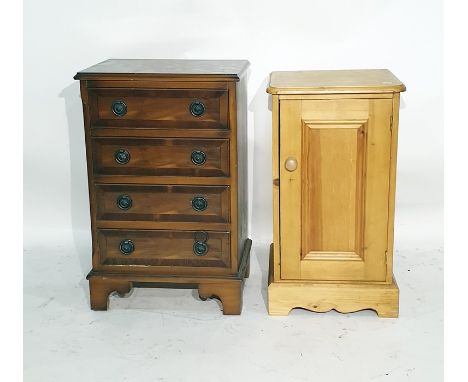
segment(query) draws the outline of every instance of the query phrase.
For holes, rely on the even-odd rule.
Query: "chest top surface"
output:
[[[203,76],[238,80],[249,66],[248,60],[195,60],[173,59],[109,59],[92,66],[77,73],[74,78],[79,80],[84,79],[137,76],[135,77],[184,77]]]
[[[303,71],[282,71],[272,72],[270,76],[270,82],[267,92],[271,94],[300,94],[341,93],[381,93],[402,92],[406,90],[405,85],[387,69],[365,69],[361,70],[325,70]]]

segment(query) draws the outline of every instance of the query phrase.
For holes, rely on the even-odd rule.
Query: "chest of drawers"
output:
[[[298,307],[320,312],[334,309],[341,312],[351,312],[364,309],[374,309],[381,317],[394,317],[398,315],[399,291],[393,276],[393,237],[397,141],[400,93],[406,88],[389,70],[349,70],[334,71],[272,72],[268,91],[272,96],[273,126],[273,189],[274,211],[274,242],[271,249],[268,295],[269,313],[273,315],[287,315],[291,309]]]
[[[77,73],[75,77],[80,82],[84,116],[92,235],[92,269],[88,276],[92,310],[107,310],[109,293],[125,294],[135,286],[152,286],[197,288],[201,298],[217,297],[222,301],[224,314],[241,314],[243,280],[248,277],[251,240],[247,238],[247,149],[246,72],[249,62],[240,60],[224,61],[206,60],[108,60]]]

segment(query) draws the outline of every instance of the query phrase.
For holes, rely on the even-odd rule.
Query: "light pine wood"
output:
[[[279,103],[278,96],[274,95],[272,97],[272,163],[273,185],[273,237],[275,249],[273,254],[277,254],[271,261],[272,266],[276,269],[274,273],[279,281],[280,278],[280,256],[279,258],[280,250],[279,246],[280,240],[280,228],[279,205],[279,131]]]
[[[381,318],[397,318],[399,311],[399,290],[394,278],[390,284],[366,284],[322,283],[301,281],[279,282],[274,281],[273,269],[270,265],[268,292],[268,311],[271,316],[286,316],[293,308],[301,308],[316,312],[326,312],[333,310],[343,313],[349,313],[369,309],[374,310]],[[273,259],[273,252],[269,254]]]
[[[332,309],[344,312],[373,308],[382,317],[396,317],[398,313],[398,288],[393,277],[393,237],[399,92],[405,90],[404,86],[391,72],[384,70],[364,71],[332,71],[272,73],[268,92],[272,93],[273,129],[273,167],[274,239],[270,261],[269,314],[287,314],[294,306],[322,312]]]
[[[301,246],[301,221],[300,217],[301,205],[301,173],[302,169],[301,152],[301,138],[300,129],[296,127],[301,125],[302,105],[302,101],[281,101],[280,122],[279,147],[280,152],[279,159],[280,187],[280,228],[281,278],[286,278],[301,279],[301,273],[300,261]],[[288,158],[295,158],[299,161],[296,170],[291,172],[286,169],[285,163]]]
[[[279,100],[292,99],[299,99],[303,100],[314,99],[351,99],[349,98],[358,99],[362,99],[360,98],[369,99],[375,98],[380,99],[385,98],[389,99],[393,99],[394,93],[369,93],[365,94],[353,93],[352,94],[346,93],[332,93],[328,94],[320,93],[318,94],[281,94],[277,95]]]
[[[388,69],[375,69],[373,70],[325,70],[303,71],[295,71],[273,72],[270,77],[270,84],[267,91],[272,94],[299,94],[303,95],[312,94],[335,93],[392,93],[405,91],[405,87]]]
[[[389,186],[392,101],[387,99],[339,99],[335,100],[293,100],[281,101],[280,154],[281,264],[281,277],[287,279],[335,280],[363,280],[384,281],[387,274],[385,256],[387,241],[386,232],[388,221],[388,190]],[[297,158],[298,166],[295,171],[288,171],[283,164],[291,157]],[[288,207],[281,210],[281,204]]]
[[[387,268],[387,275],[386,279],[389,283],[393,277],[393,259],[394,237],[395,202],[396,186],[395,188],[396,180],[397,158],[398,135],[399,119],[400,93],[395,93],[393,100],[393,111],[391,129],[392,138],[390,154],[391,156],[390,162],[389,199],[388,212],[389,216],[387,248],[386,256]]]
[[[345,121],[339,122],[317,121],[303,121],[302,132],[302,161],[308,165],[302,167],[302,252],[304,259],[325,258],[331,253],[335,255],[329,258],[333,259],[338,254],[357,260],[361,260],[362,230],[362,188],[366,126],[368,121]]]

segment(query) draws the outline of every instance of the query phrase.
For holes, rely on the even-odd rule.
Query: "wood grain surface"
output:
[[[176,285],[199,288],[202,298],[216,297],[222,300],[224,315],[241,313],[243,278],[248,277],[251,242],[247,237],[247,115],[246,70],[249,64],[246,60],[107,60],[78,73],[75,78],[80,80],[85,130],[92,236],[93,268],[89,275],[92,309],[107,310],[108,295],[114,290],[125,292],[136,286],[155,284],[166,287]],[[208,233],[206,254],[196,255],[194,251],[195,235],[201,232]],[[202,103],[205,111],[199,116],[193,115],[189,106],[194,102]],[[207,204],[206,210],[196,211],[191,204],[195,198],[202,198]],[[135,249],[130,253],[122,253],[120,243],[130,239]],[[192,160],[193,151],[202,151],[207,159],[196,165]],[[131,208],[123,209],[116,202],[123,196],[131,201]],[[124,113],[113,112],[112,105],[118,101],[127,108]],[[128,161],[118,162],[115,155],[119,151],[126,153]]]
[[[335,309],[341,312],[349,312],[364,309],[375,309],[381,317],[397,317],[399,292],[393,277],[393,237],[395,197],[396,162],[399,104],[399,92],[405,90],[405,86],[388,70],[361,70],[357,71],[329,71],[275,72],[271,74],[268,92],[272,93],[273,129],[273,169],[274,231],[270,262],[269,314],[286,314],[295,306],[319,312]]]

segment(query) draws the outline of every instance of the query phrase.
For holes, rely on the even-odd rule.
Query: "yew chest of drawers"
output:
[[[298,307],[320,312],[334,309],[341,312],[351,312],[364,309],[373,309],[382,317],[397,317],[399,305],[399,291],[393,276],[393,238],[397,142],[400,92],[405,91],[405,87],[389,70],[345,70],[330,71],[272,72],[268,91],[272,96],[273,128],[273,166],[274,242],[271,248],[268,300],[269,313],[273,315],[287,315],[291,309]]]
[[[109,293],[125,294],[135,286],[152,286],[197,288],[201,298],[217,297],[223,302],[223,314],[240,314],[242,306],[242,291],[244,278],[248,277],[251,240],[247,238],[247,159],[246,72],[249,62],[241,60],[225,61],[207,60],[108,60],[77,73],[75,79],[80,80],[85,129],[92,236],[92,269],[88,276],[92,310],[107,310]]]

